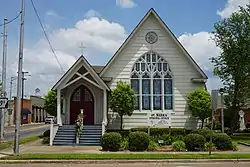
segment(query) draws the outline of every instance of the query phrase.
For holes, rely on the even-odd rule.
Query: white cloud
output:
[[[80,50],[79,46],[81,41],[86,48],[84,52],[86,58],[91,61],[89,62],[94,64],[107,61],[109,57],[105,56],[107,54],[111,56],[118,48],[127,36],[127,32],[123,26],[117,23],[95,17],[87,18],[76,22],[75,26],[70,28],[64,28],[58,29],[48,33],[52,44],[55,50],[59,60],[65,71],[71,66],[80,55]],[[36,88],[41,88],[41,94],[46,93],[48,89],[54,85],[57,80],[61,77],[62,73],[56,60],[51,51],[47,42],[43,37],[40,40],[30,46],[25,45],[24,54],[24,70],[30,72],[32,76],[28,78],[25,82],[25,90],[26,94],[30,94],[34,92]],[[8,78],[10,79],[11,76],[16,76],[17,66],[17,56],[8,58]],[[9,46],[9,55],[17,55],[16,46]],[[13,94],[15,94],[17,90],[13,90]]]
[[[220,49],[216,46],[214,42],[211,38],[213,34],[206,32],[198,32],[200,33],[190,34],[184,34],[178,37],[179,40],[184,46],[190,54],[204,71],[210,76],[208,76],[209,78],[207,84],[208,90],[210,90],[218,88],[222,86],[218,78],[214,76],[211,75],[211,74],[213,70],[213,65],[210,61],[209,58],[214,57],[216,57],[220,55]]]
[[[248,0],[228,0],[226,5],[225,8],[219,11],[217,11],[217,14],[221,16],[223,18],[227,18],[234,12],[238,11],[240,5],[241,6],[243,7],[250,3],[250,1]]]
[[[132,0],[116,0],[116,5],[121,7],[124,8],[132,8],[136,6],[137,4]]]
[[[92,9],[90,9],[90,10],[86,12],[85,17],[88,18],[96,17],[100,18],[101,16],[102,15],[98,12]]]
[[[210,61],[209,58],[218,56],[220,53],[220,49],[217,47],[216,46],[213,40],[211,39],[212,35],[211,33],[205,32],[198,32],[200,33],[191,34],[187,34],[187,33],[182,35],[178,38],[179,40],[185,47],[192,56],[204,70],[208,71],[212,71],[213,67],[213,66]]]
[[[62,19],[63,17],[58,15],[55,11],[51,10],[50,10],[46,12],[46,16],[51,17]]]

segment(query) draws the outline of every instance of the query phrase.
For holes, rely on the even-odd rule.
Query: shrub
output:
[[[131,132],[129,135],[129,150],[132,151],[144,151],[148,149],[149,141],[149,137],[147,133],[143,132]]]
[[[210,140],[210,136],[213,132],[209,129],[195,129],[197,130],[193,130],[192,133],[199,134],[205,137],[207,142],[211,141]]]
[[[213,129],[216,130],[221,130],[221,125],[220,121],[214,121],[213,125]],[[207,123],[206,126],[208,129],[211,129],[211,123],[212,125],[211,121]]]
[[[108,133],[112,132],[116,132],[121,134],[122,138],[124,138],[128,137],[128,136],[130,132],[130,130],[118,130],[108,129],[107,131]]]
[[[191,131],[192,130],[188,130],[183,128],[150,128],[150,136],[161,136],[165,134],[173,136],[179,135],[183,135],[184,136],[190,133]],[[134,132],[138,131],[148,133],[148,128],[132,128],[131,131]]]
[[[115,132],[109,132],[111,133],[106,133],[102,136],[101,141],[101,145],[104,151],[118,151],[120,148],[121,143],[121,139],[122,139],[120,134]]]
[[[150,140],[154,141],[154,142],[158,143],[159,140],[163,140],[163,143],[160,145],[171,145],[171,137],[169,135],[165,134],[161,135],[163,136],[150,136]]]
[[[152,151],[156,150],[159,145],[155,142],[151,140],[149,142],[148,149],[146,150],[151,151]]]
[[[216,148],[215,144],[210,142],[206,142],[204,146],[205,151],[209,151],[211,148],[211,151],[215,151],[216,149]]]
[[[185,151],[185,149],[186,147],[184,142],[182,141],[176,141],[172,143],[172,146],[175,151]]]
[[[50,137],[44,137],[42,141],[43,144],[49,144],[50,142]]]
[[[203,135],[195,134],[190,134],[186,136],[184,140],[184,142],[188,151],[194,151],[199,150],[197,151],[203,150],[204,146],[204,145],[206,141],[205,137],[201,136]]]
[[[213,142],[215,145],[217,149],[224,150],[232,150],[233,146],[231,138],[226,134],[222,133],[216,133],[214,134],[213,135]]]
[[[43,134],[43,137],[50,137],[50,130],[46,130]]]
[[[179,135],[175,136],[171,136],[171,141],[172,143],[176,141],[184,141],[184,136],[182,135]]]
[[[232,146],[233,151],[238,151],[239,150],[237,145],[238,144],[234,142],[233,141]]]
[[[128,137],[124,138],[123,137],[121,144],[121,149],[124,150],[128,150],[129,146],[129,141]]]
[[[164,145],[171,145],[172,141],[171,136],[170,136],[166,134],[165,133],[162,137],[163,142],[164,140]]]

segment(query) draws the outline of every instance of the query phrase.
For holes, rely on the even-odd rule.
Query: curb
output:
[[[119,163],[119,164],[138,163],[220,163],[225,162],[229,163],[229,162],[233,163],[242,162],[250,162],[250,159],[161,159],[141,160],[58,160],[44,160],[40,159],[42,160],[0,160],[0,164],[17,164],[36,163],[42,164],[57,163],[61,163],[69,164],[67,163],[76,164],[115,164]]]

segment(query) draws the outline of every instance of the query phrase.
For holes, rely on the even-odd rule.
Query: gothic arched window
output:
[[[172,74],[168,64],[163,58],[154,52],[150,51],[140,57],[135,63],[132,69],[131,78],[131,86],[135,93],[136,97],[136,101],[135,110],[169,110],[173,109],[173,93]]]

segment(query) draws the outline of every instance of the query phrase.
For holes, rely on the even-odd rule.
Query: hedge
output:
[[[122,138],[120,134],[115,132],[109,132],[111,133],[106,133],[102,136],[101,141],[101,145],[104,151],[118,151],[120,149],[121,143]]]
[[[131,132],[129,135],[129,150],[132,151],[146,151],[148,149],[149,143],[149,137],[147,133],[143,132]]]

